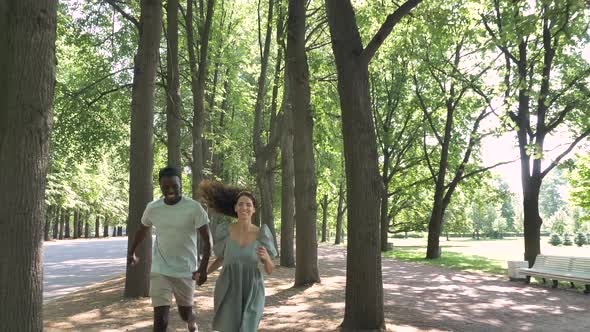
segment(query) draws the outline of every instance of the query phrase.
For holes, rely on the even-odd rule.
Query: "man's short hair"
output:
[[[159,171],[159,175],[158,180],[160,181],[162,177],[169,177],[178,176],[180,180],[182,178],[180,170],[177,168],[172,166],[168,166],[164,168],[163,168]]]

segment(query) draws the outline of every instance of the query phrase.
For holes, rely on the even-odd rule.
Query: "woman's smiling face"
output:
[[[243,195],[239,197],[237,202],[235,206],[235,210],[239,219],[250,219],[255,212],[255,208],[252,199],[245,195]]]

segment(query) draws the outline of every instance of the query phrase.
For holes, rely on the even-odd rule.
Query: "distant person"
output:
[[[207,214],[200,203],[181,195],[181,174],[179,170],[173,167],[167,167],[160,170],[159,175],[159,184],[163,197],[148,204],[141,219],[141,228],[137,231],[132,245],[128,252],[128,262],[133,266],[140,260],[135,254],[135,250],[149,232],[150,228],[154,225],[156,237],[153,247],[150,280],[150,294],[154,311],[154,331],[165,332],[167,328],[172,294],[174,294],[181,318],[186,322],[189,331],[198,331],[196,316],[192,308],[195,282],[200,286],[207,280],[207,267],[210,256],[211,246],[211,237],[208,224],[209,220]],[[197,233],[204,242],[201,261],[197,270],[198,257],[197,252]]]
[[[252,193],[243,189],[226,185],[216,182],[204,181],[199,187],[202,196],[205,200],[209,208],[225,215],[237,218],[237,222],[218,225],[215,231],[215,242],[214,249],[216,258],[209,268],[209,273],[214,271],[220,266],[224,266],[215,284],[214,297],[214,307],[213,330],[223,332],[252,332],[257,331],[259,323],[263,315],[265,301],[264,284],[262,275],[258,267],[258,262],[262,263],[267,274],[271,274],[273,270],[273,263],[271,257],[278,255],[269,227],[264,225],[260,228],[252,224],[252,217],[256,209],[256,199]]]

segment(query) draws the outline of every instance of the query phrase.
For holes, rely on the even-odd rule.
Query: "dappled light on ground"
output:
[[[392,259],[383,259],[385,313],[389,331],[590,331],[590,317],[586,314],[590,307],[590,297],[578,291],[566,288],[552,289],[546,285],[526,285],[522,282],[511,282],[500,276],[457,271],[413,262],[403,262]],[[336,331],[341,322],[344,309],[345,271],[345,248],[320,245],[319,252],[322,283],[307,287],[293,288],[294,269],[278,267],[272,275],[266,277],[266,309],[259,331],[286,331],[325,332]],[[126,300],[122,298],[123,277],[119,277],[45,304],[45,331],[151,331],[152,311],[149,299]],[[210,331],[213,308],[212,289],[218,273],[214,273],[205,287],[198,289],[195,297],[201,332]],[[185,327],[175,310],[171,311],[170,331],[185,331]]]

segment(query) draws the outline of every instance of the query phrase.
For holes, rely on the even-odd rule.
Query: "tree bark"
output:
[[[152,183],[153,161],[153,123],[155,80],[162,21],[162,0],[141,0],[141,10],[138,52],[135,57],[132,101],[130,160],[130,176],[128,232],[128,249],[132,245],[135,234],[141,226],[141,217],[146,206],[152,199],[153,187]],[[151,252],[152,242],[151,231],[135,252],[141,259],[139,263],[132,267],[127,263],[124,297],[149,297],[149,276],[151,264]]]
[[[42,248],[45,208],[44,197],[47,171],[49,140],[52,124],[52,110],[55,76],[55,53],[57,1],[51,0],[4,1],[0,6],[0,96],[0,164],[2,168],[0,175],[0,187],[5,189],[0,194],[0,300],[0,331],[43,331],[42,309],[43,277]]]
[[[293,134],[292,113],[289,95],[288,81],[285,76],[284,83],[284,90],[282,104],[281,106],[284,119],[283,133],[281,139],[281,181],[282,185],[281,192],[281,228],[280,265],[286,267],[295,267],[294,247],[295,215],[294,178],[293,139]]]
[[[296,222],[297,231],[296,242],[296,263],[295,286],[307,285],[320,282],[317,260],[317,239],[316,226],[317,210],[316,195],[317,183],[315,175],[315,163],[313,147],[313,122],[310,101],[309,71],[305,47],[306,19],[306,0],[289,0],[287,28],[286,74],[288,78],[292,108],[294,135],[298,139],[293,141],[294,155]]]
[[[77,239],[79,237],[78,232],[78,227],[79,211],[76,207],[74,210],[72,229],[73,237],[75,239]]]
[[[337,214],[336,225],[335,244],[338,245],[341,243],[342,239],[342,227],[343,217],[345,212],[344,205],[344,195],[345,197],[344,188],[344,181],[341,181],[340,184],[339,188]]]
[[[203,134],[205,114],[204,103],[204,94],[207,75],[208,57],[209,39],[213,17],[215,0],[207,0],[207,11],[204,26],[201,30],[200,41],[200,46],[199,65],[197,71],[196,64],[196,60],[194,52],[194,41],[192,27],[192,6],[193,0],[188,0],[186,20],[187,38],[189,53],[189,64],[191,67],[191,88],[193,96],[193,126],[192,131],[193,147],[192,156],[193,160],[192,169],[192,197],[197,200],[198,190],[198,186],[203,178],[203,170],[204,166],[203,155],[204,141]]]
[[[262,112],[264,108],[268,66],[272,33],[273,18],[274,0],[269,0],[264,44],[261,62],[261,70],[258,79],[256,103],[254,112],[253,143],[255,160],[254,165],[256,182],[258,189],[260,201],[259,211],[261,218],[261,223],[267,225],[271,231],[276,245],[276,233],[274,224],[273,209],[274,178],[273,176],[274,170],[272,166],[274,162],[272,159],[276,154],[276,150],[278,143],[278,136],[275,129],[277,123],[273,123],[272,119],[276,120],[276,116],[271,116],[271,122],[269,134],[270,138],[268,143],[264,144],[262,140]],[[282,56],[278,56],[276,61],[281,61]]]
[[[71,209],[66,209],[65,212],[66,212],[65,221],[65,231],[64,238],[68,239],[71,238],[71,229],[70,225],[71,215]]]
[[[62,240],[64,238],[64,234],[65,220],[67,213],[67,208],[63,209],[61,216],[60,215],[58,230],[59,228],[58,236],[59,240]]]
[[[94,236],[95,238],[99,238],[100,236],[100,219],[99,215],[96,215],[95,220],[95,229]]]
[[[109,228],[109,224],[108,219],[106,216],[105,219],[103,223],[103,237],[109,237],[109,233],[108,232]]]
[[[89,220],[88,215],[87,217],[84,221],[84,238],[87,239],[90,237]]]
[[[321,242],[327,242],[327,220],[328,204],[329,204],[327,195],[324,195],[322,199],[321,205],[322,207],[322,219],[321,238]]]
[[[58,239],[59,233],[59,225],[61,218],[62,213],[63,215],[63,209],[59,207],[57,207],[57,210],[54,216],[53,221],[52,238],[55,239],[53,240]]]
[[[51,223],[50,223],[52,215],[53,215],[55,208],[53,205],[49,205],[51,206],[48,206],[47,211],[45,214],[44,236],[44,241],[48,241],[50,240],[49,233]]]
[[[168,158],[168,165],[176,167],[180,169],[181,165],[181,119],[180,108],[181,102],[179,76],[178,51],[178,15],[179,5],[178,0],[167,0],[167,84],[166,123]]]
[[[380,235],[381,251],[384,252],[388,251],[388,245],[389,225],[390,221],[389,214],[389,202],[388,187],[389,181],[390,155],[389,153],[384,153],[384,158],[382,170],[382,180],[384,185],[384,189],[381,194],[380,227]]]
[[[332,46],[338,74],[338,87],[342,116],[343,138],[347,185],[348,223],[346,290],[345,311],[341,330],[348,331],[358,330],[379,331],[384,330],[385,326],[383,307],[383,291],[381,265],[379,203],[384,184],[379,175],[375,129],[369,97],[368,66],[371,58],[398,21],[421,1],[410,0],[401,5],[393,14],[389,15],[379,31],[364,50],[361,39],[351,1],[326,0],[326,9],[331,36]]]

